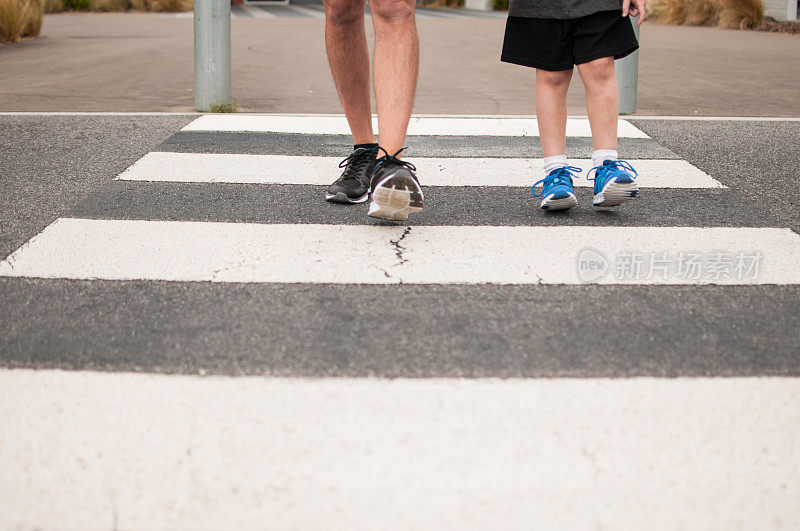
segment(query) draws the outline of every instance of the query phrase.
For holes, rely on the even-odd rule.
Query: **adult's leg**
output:
[[[354,144],[362,144],[375,142],[371,116],[369,58],[364,23],[364,14],[365,0],[325,0],[326,26],[325,32],[327,56],[339,97],[353,136]]]
[[[374,80],[379,127],[380,145],[391,155],[404,147],[408,125],[413,105],[418,75],[419,57],[419,44],[414,12],[415,12],[415,0],[370,0],[375,36],[374,59]]]
[[[586,90],[586,98],[588,115],[592,132],[594,150],[617,150],[618,108],[619,104],[618,89],[615,76],[614,61],[613,57],[606,57],[578,65],[578,70]]]
[[[566,154],[567,91],[573,74],[573,70],[556,71],[536,70],[535,105],[540,136],[544,157],[549,157]]]

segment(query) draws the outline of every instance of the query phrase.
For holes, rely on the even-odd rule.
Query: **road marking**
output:
[[[479,226],[399,226],[276,224],[126,220],[100,220],[60,218],[0,264],[0,276],[82,279],[293,283],[414,284],[580,284],[586,276],[579,276],[579,259],[592,269],[605,265],[604,275],[591,275],[590,281],[602,284],[800,284],[800,235],[784,228],[754,228],[525,226],[507,227]],[[675,270],[646,276],[647,257],[639,259],[638,273],[623,264],[622,253],[676,259],[679,253],[691,254],[696,252],[759,256],[755,271],[751,275],[730,274],[729,278],[682,276]],[[695,271],[709,271],[697,266]]]
[[[287,3],[287,8],[297,13],[308,17],[315,18],[319,19],[324,18],[324,11],[319,11],[311,9],[296,5],[291,5]]]
[[[134,181],[279,184],[295,184],[328,185],[341,170],[337,168],[342,158],[301,156],[151,152],[124,171],[117,179]],[[528,187],[543,176],[543,159],[455,158],[408,158],[416,166],[423,183],[430,186],[509,186]],[[726,187],[685,160],[637,160],[631,161],[639,173],[638,183],[643,187],[682,188],[724,188]],[[592,165],[591,159],[569,161],[584,170],[583,177]],[[581,177],[574,181],[575,186],[592,187],[592,182]]]
[[[275,18],[277,16],[267,10],[256,7],[252,5],[244,4],[237,7],[254,18]],[[284,5],[283,3],[279,5]]]
[[[249,132],[264,132],[310,134],[351,134],[345,116],[331,115],[305,116],[297,115],[267,115],[215,114],[201,116],[183,128],[182,131]],[[430,117],[413,116],[409,124],[408,135],[430,136],[437,135],[472,136],[526,136],[535,137],[539,135],[536,118],[504,118],[486,117],[482,118]],[[567,137],[591,137],[591,131],[588,119],[582,118],[567,118]],[[646,134],[625,120],[619,120],[618,137],[623,138],[649,138]],[[377,118],[373,116],[374,128],[378,130]]]
[[[637,120],[671,121],[733,121],[756,122],[766,121],[783,122],[800,122],[800,118],[796,117],[757,117],[735,116],[641,116],[627,115],[625,118]]]
[[[10,527],[50,529],[151,528],[216,529],[297,528],[493,528],[499,523],[508,528],[647,528],[758,529],[768,522],[778,528],[795,529],[800,525],[800,429],[800,382],[797,378],[551,379],[325,379],[235,378],[2,369],[0,379],[5,398],[0,403],[0,510]]]

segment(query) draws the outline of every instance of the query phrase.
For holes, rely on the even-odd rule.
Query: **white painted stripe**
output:
[[[298,115],[255,115],[233,114],[213,114],[201,116],[183,128],[182,131],[264,132],[316,134],[351,134],[346,118],[336,115],[302,116]],[[507,136],[539,136],[538,124],[535,118],[460,118],[420,117],[416,116],[411,118],[408,131],[408,135]],[[591,137],[591,131],[588,119],[582,118],[567,118],[567,137]],[[649,138],[646,134],[625,120],[619,120],[618,136],[622,138]],[[374,128],[378,130],[377,118],[373,116]]]
[[[247,13],[255,18],[276,18],[276,15],[267,11],[267,10],[257,8],[250,5],[245,4],[239,6],[241,10]]]
[[[151,152],[123,172],[117,179],[132,181],[281,184],[299,184],[328,185],[341,170],[337,167],[342,158],[324,157],[267,155]],[[543,159],[471,158],[408,158],[416,166],[423,183],[430,186],[530,186],[543,176]],[[722,184],[684,160],[636,160],[631,162],[639,173],[638,183],[643,187],[682,188],[726,188]],[[591,159],[570,160],[584,170],[584,176],[592,165]],[[581,178],[574,180],[575,186],[592,186],[592,181]]]
[[[626,118],[638,120],[671,121],[671,120],[682,121],[733,121],[756,122],[766,121],[785,122],[799,122],[800,118],[796,117],[762,117],[730,116],[640,116],[628,115]]]
[[[305,15],[311,18],[315,18],[320,19],[325,17],[324,12],[311,9],[307,8],[297,5],[293,5],[287,2],[287,7],[291,10],[300,14]]]
[[[797,378],[481,380],[439,379],[323,379],[229,378],[48,371],[0,370],[0,470],[0,514],[11,529],[356,529],[762,529],[799,529],[800,523],[800,382]]]
[[[403,226],[221,223],[130,220],[97,220],[60,218],[0,264],[0,276],[119,280],[138,279],[177,281],[390,284],[394,283],[467,284],[489,283],[506,284],[580,284],[578,260],[606,263],[607,273],[594,281],[603,284],[800,284],[800,236],[787,228],[615,227],[555,227],[417,226],[407,229]],[[681,277],[676,270],[678,253],[760,253],[757,275],[733,275],[734,264],[728,265],[729,278],[708,277],[706,265],[692,270],[702,274],[701,278]],[[651,276],[647,253],[669,253],[651,256],[673,260],[664,274],[659,267]],[[623,268],[623,252],[634,252],[640,265],[638,274]],[[583,254],[587,248],[596,250],[601,254]]]

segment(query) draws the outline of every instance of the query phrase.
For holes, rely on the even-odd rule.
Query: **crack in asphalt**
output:
[[[242,268],[248,261],[248,257],[242,257],[236,264],[223,267],[213,271],[211,277],[210,282],[216,282],[219,276],[224,273]]]
[[[399,238],[395,240],[390,240],[390,244],[393,248],[398,261],[399,262],[392,267],[394,267],[401,265],[409,260],[404,257],[404,252],[407,250],[401,243],[405,238],[411,231],[412,227],[408,226]]]

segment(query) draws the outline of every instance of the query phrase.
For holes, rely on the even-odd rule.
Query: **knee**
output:
[[[324,5],[326,18],[331,24],[344,26],[354,24],[358,19],[364,15],[364,8],[363,4],[352,0],[325,0]]]
[[[615,72],[613,59],[604,58],[581,65],[581,77],[585,84],[606,84],[615,81]]]
[[[554,71],[538,70],[536,78],[537,85],[540,84],[548,87],[557,88],[561,88],[569,85],[572,77],[572,70],[562,71]]]
[[[414,11],[415,5],[414,1],[404,0],[373,0],[371,4],[373,17],[376,22],[403,21],[408,19],[414,16]]]

